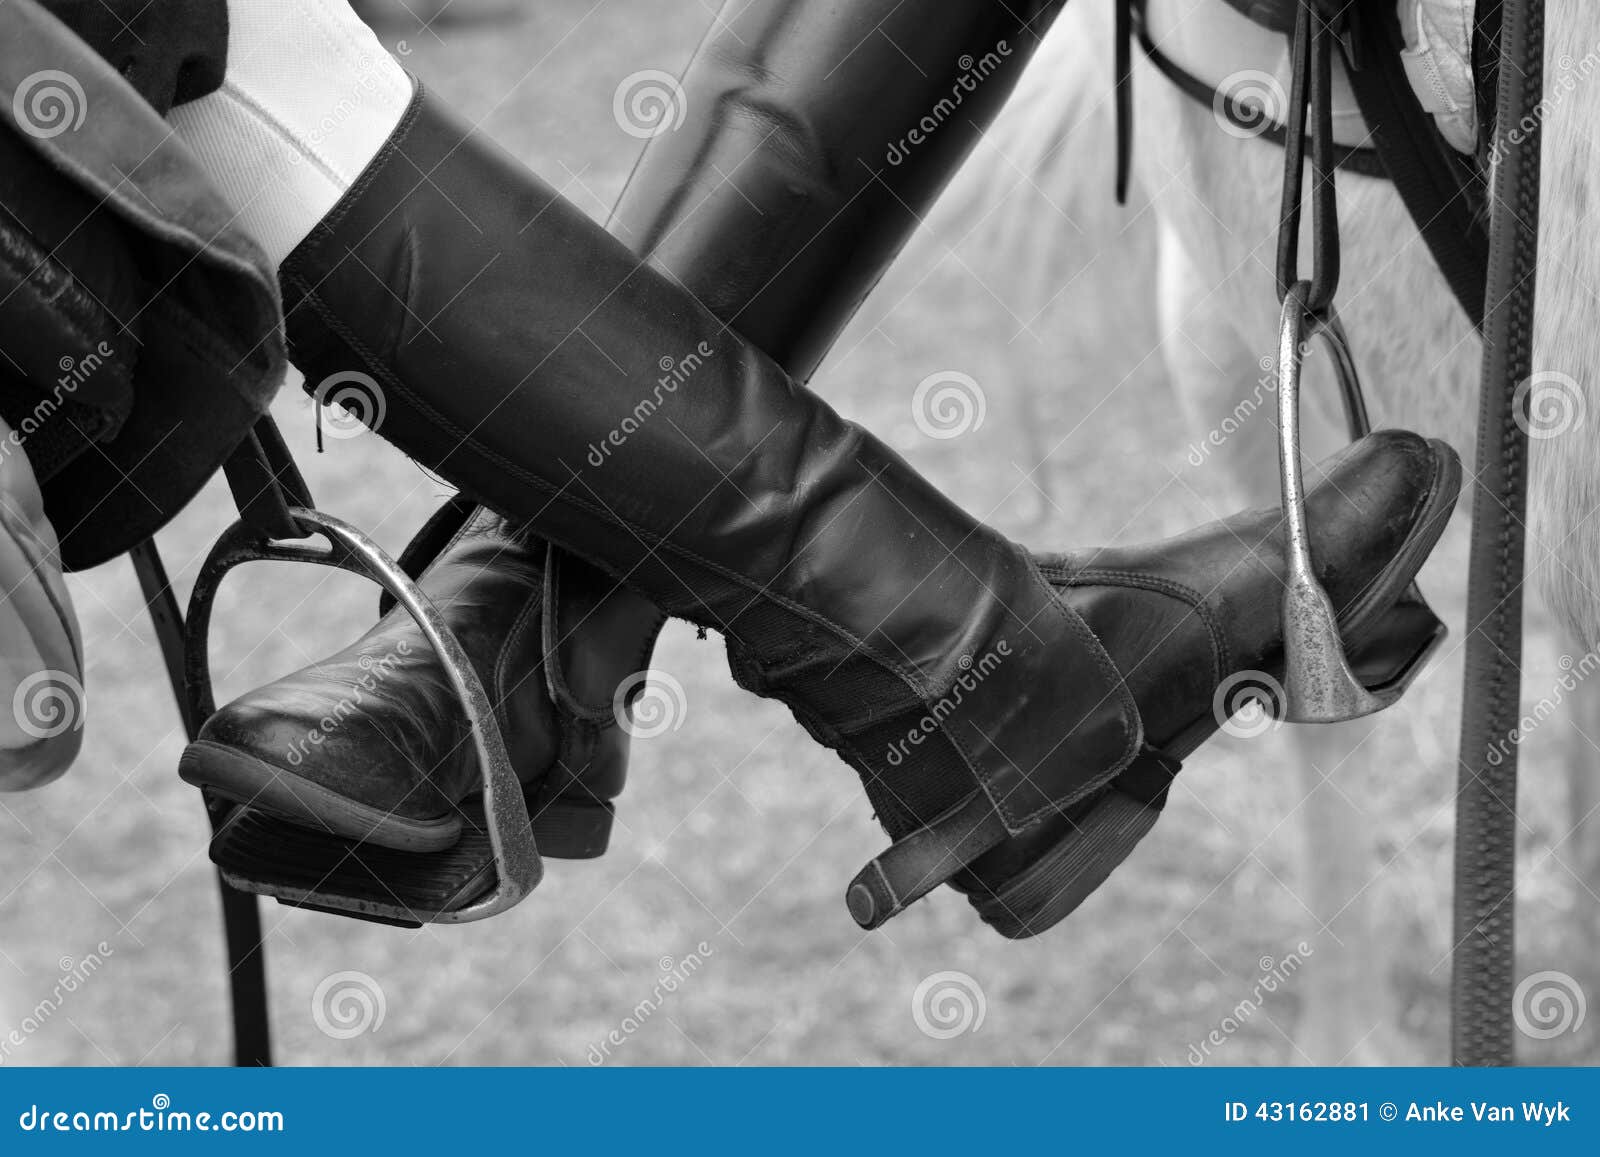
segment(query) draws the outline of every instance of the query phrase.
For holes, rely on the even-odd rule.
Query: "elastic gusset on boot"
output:
[[[839,753],[857,772],[876,816],[892,838],[898,838],[927,823],[979,789],[971,768],[949,738],[937,730],[924,736],[910,757],[896,754],[908,734],[919,727],[927,712],[921,701],[913,700],[853,733],[843,732],[829,721],[824,709],[795,689],[786,689],[783,680],[770,678],[737,642],[729,641],[729,663],[736,682],[747,691],[785,703],[814,740]],[[856,709],[882,695],[885,687],[884,673],[862,659],[852,659],[841,663],[834,659],[822,685],[838,701]]]

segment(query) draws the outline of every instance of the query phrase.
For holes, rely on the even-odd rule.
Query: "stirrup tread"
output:
[[[421,857],[385,850],[298,828],[251,809],[212,799],[214,813],[224,817],[212,842],[212,855],[229,884],[291,903],[332,909],[387,922],[463,922],[490,917],[519,903],[542,879],[542,865],[524,791],[511,766],[491,703],[469,659],[433,604],[390,557],[353,526],[309,508],[289,507],[294,526],[306,539],[321,536],[327,548],[263,537],[263,532],[242,519],[223,533],[204,562],[191,594],[184,662],[189,714],[196,720],[208,719],[215,711],[208,650],[210,617],[221,580],[235,566],[255,560],[299,561],[351,571],[377,581],[403,605],[440,656],[470,724],[484,791],[464,806],[463,839],[450,848]],[[284,847],[293,847],[302,864],[279,864]]]
[[[230,886],[242,891],[271,897],[286,905],[404,927],[418,927],[428,913],[457,911],[495,886],[494,858],[479,797],[462,804],[462,839],[443,851],[420,853],[399,851],[302,827],[257,807],[238,807],[210,843],[210,857]],[[590,859],[605,853],[614,819],[613,805],[602,801],[556,799],[540,806],[526,795],[534,838],[545,858]]]

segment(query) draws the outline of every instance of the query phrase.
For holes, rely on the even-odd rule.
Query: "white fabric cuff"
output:
[[[412,81],[344,0],[228,0],[230,28],[226,79],[221,90],[172,110],[170,121],[200,159],[225,199],[239,212],[239,224],[255,238],[275,264],[280,264],[341,198],[395,130],[412,97]]]

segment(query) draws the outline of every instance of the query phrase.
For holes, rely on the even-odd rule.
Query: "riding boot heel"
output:
[[[1146,746],[1128,769],[1108,785],[1019,837],[1012,847],[999,849],[951,880],[952,886],[965,893],[980,918],[1007,939],[1023,939],[1049,928],[1070,914],[1104,883],[1154,827],[1167,802],[1171,784],[1183,765],[1174,753]],[[1022,871],[1011,872],[1001,859],[1020,855],[1032,860]],[[997,871],[1007,878],[999,888],[982,882]],[[1049,849],[1034,856],[1028,847],[1034,843]]]
[[[553,799],[545,803],[530,806],[530,814],[536,843],[544,857],[571,860],[583,860],[599,858],[607,851],[615,814],[613,805],[605,800],[570,798]]]

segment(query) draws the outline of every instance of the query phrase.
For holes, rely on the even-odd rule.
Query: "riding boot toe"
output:
[[[225,705],[208,720],[181,760],[180,773],[188,781],[314,830],[403,851],[434,852],[457,842],[464,816],[460,805],[482,789],[472,731],[443,662],[405,610],[393,607],[366,635],[342,651]],[[552,551],[544,541],[508,528],[496,515],[481,511],[448,542],[418,582],[461,645],[496,709],[495,719],[533,810],[556,797],[607,813],[625,777],[628,737],[611,702],[649,626],[632,620],[658,615],[578,561]],[[626,648],[608,644],[614,636],[627,640]]]

